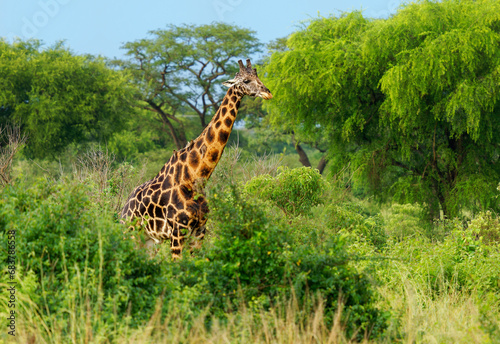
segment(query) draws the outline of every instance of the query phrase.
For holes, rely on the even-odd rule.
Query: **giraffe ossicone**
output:
[[[271,99],[272,95],[268,88],[258,78],[256,69],[252,68],[251,62],[247,58],[246,67],[240,59],[238,62],[240,69],[233,79],[222,83],[229,88],[218,110],[201,134],[195,139],[189,142],[185,148],[174,152],[169,160],[154,178],[135,188],[130,195],[123,208],[121,214],[122,219],[131,221],[138,219],[150,240],[146,246],[170,239],[173,259],[180,257],[187,237],[193,237],[193,248],[199,248],[205,235],[206,216],[209,210],[203,187],[215,168],[220,159],[233,127],[241,100],[245,95],[267,99]]]

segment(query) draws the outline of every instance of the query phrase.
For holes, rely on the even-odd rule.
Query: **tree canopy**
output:
[[[493,207],[496,199],[492,196],[500,178],[500,38],[500,3],[494,0],[466,1],[445,0],[440,2],[422,1],[405,5],[393,16],[387,19],[366,19],[361,12],[344,13],[337,17],[313,19],[307,27],[292,34],[287,41],[287,49],[276,50],[267,61],[264,80],[275,96],[273,101],[266,104],[274,125],[291,127],[302,136],[320,135],[327,138],[332,166],[339,170],[349,163],[352,170],[357,172],[376,194],[383,198],[391,197],[402,202],[426,201],[432,216],[437,216],[441,209],[445,215],[454,215],[464,206],[470,209]]]
[[[254,31],[222,23],[214,23],[210,25],[169,25],[166,29],[151,31],[149,38],[127,43],[123,46],[130,60],[118,62],[124,68],[132,72],[134,79],[140,90],[138,97],[140,107],[154,112],[165,125],[175,145],[179,149],[187,144],[185,120],[181,115],[191,114],[198,118],[201,128],[207,124],[207,117],[215,114],[225,93],[220,84],[221,77],[232,78],[238,70],[236,61],[244,57],[250,57],[260,50],[261,45],[255,36]]]
[[[28,138],[26,150],[28,155],[43,157],[61,152],[68,144],[75,142],[104,141],[122,126],[123,120],[131,111],[130,105],[131,90],[123,73],[108,68],[103,60],[88,56],[76,56],[60,44],[44,49],[39,41],[18,41],[12,44],[0,40],[0,123],[12,122],[19,125]]]

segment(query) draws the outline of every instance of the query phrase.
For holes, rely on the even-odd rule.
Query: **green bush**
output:
[[[81,308],[89,301],[103,316],[99,321],[110,321],[128,313],[133,314],[132,323],[138,324],[150,317],[154,309],[155,302],[163,287],[165,278],[160,265],[148,259],[146,254],[135,249],[132,240],[125,240],[122,225],[114,222],[112,214],[92,206],[87,195],[88,190],[84,185],[73,182],[57,182],[41,181],[29,187],[22,185],[7,187],[0,192],[0,234],[2,242],[6,242],[7,231],[16,231],[16,266],[21,280],[33,274],[37,277],[37,287],[24,297],[40,305],[40,311],[44,317],[55,317],[66,324],[70,310]],[[2,245],[2,258],[5,267],[7,256],[6,247]]]
[[[491,229],[495,231],[498,224],[488,214],[481,214],[465,226],[458,220],[450,220],[447,227],[452,229],[442,242],[433,242],[424,236],[407,237],[404,241],[394,242],[387,247],[386,254],[396,259],[394,267],[399,273],[403,270],[407,270],[413,281],[425,288],[429,288],[437,293],[450,289],[457,290],[467,293],[474,291],[482,295],[493,293],[497,295],[500,291],[500,279],[498,273],[500,269],[500,252],[498,243],[490,242],[486,244],[478,233],[485,233]],[[394,273],[385,271],[380,274],[389,284]],[[403,260],[399,264],[397,260]]]
[[[494,217],[490,211],[486,211],[488,212],[481,213],[475,218],[471,220],[468,226],[477,236],[481,239],[482,243],[492,245],[500,244],[500,221],[498,217]]]
[[[291,169],[281,166],[278,169],[279,174],[275,177],[268,175],[261,175],[250,180],[245,186],[245,190],[251,194],[269,200],[286,214],[294,216],[303,215],[309,215],[312,207],[323,203],[323,198],[327,183],[316,169],[305,167]]]
[[[327,205],[322,211],[321,216],[326,226],[335,232],[342,233],[347,232],[356,237],[356,240],[363,240],[367,241],[373,245],[378,249],[382,248],[386,244],[387,236],[384,230],[384,219],[380,214],[372,215],[358,202],[352,201],[350,202],[342,202]]]
[[[307,303],[311,295],[321,294],[325,301],[325,315],[331,321],[341,299],[344,305],[344,322],[350,335],[358,329],[361,336],[366,332],[372,331],[373,336],[380,334],[385,325],[385,315],[374,306],[376,299],[375,293],[368,278],[349,265],[349,258],[345,250],[345,243],[340,236],[332,235],[325,239],[316,235],[314,227],[307,235],[309,240],[294,239],[289,222],[279,218],[270,218],[258,201],[243,198],[236,186],[213,192],[210,201],[211,211],[210,216],[217,238],[204,249],[202,256],[194,259],[185,259],[177,266],[185,272],[178,275],[183,284],[193,285],[197,281],[204,281],[205,292],[204,301],[209,301],[212,305],[212,311],[222,315],[229,310],[238,308],[242,302],[253,308],[264,309],[294,295],[302,304]]]

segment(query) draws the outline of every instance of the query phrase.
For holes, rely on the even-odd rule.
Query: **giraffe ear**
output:
[[[222,85],[223,85],[227,87],[232,87],[237,82],[236,79],[230,79],[232,80],[228,80],[222,83]]]

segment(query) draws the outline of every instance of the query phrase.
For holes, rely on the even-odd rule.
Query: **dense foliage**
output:
[[[281,209],[284,213],[295,216],[302,215],[309,215],[312,207],[323,203],[324,195],[324,191],[326,187],[326,183],[317,170],[306,167],[294,169],[290,169],[285,167],[280,167],[278,170],[278,175],[274,178],[268,174],[264,174],[252,179],[245,185],[245,189],[250,193],[257,195],[262,198],[270,200],[276,206]]]
[[[313,309],[317,296],[324,299],[325,317],[328,324],[333,324],[334,315],[341,304],[344,310],[342,321],[349,335],[379,335],[385,327],[387,314],[374,307],[376,296],[368,278],[348,264],[351,258],[345,250],[345,241],[339,236],[327,235],[322,227],[296,237],[287,227],[286,219],[266,213],[258,201],[244,198],[237,186],[215,189],[211,197],[212,223],[216,237],[203,250],[193,257],[188,256],[179,262],[150,260],[144,250],[137,249],[122,225],[114,222],[112,213],[100,209],[87,195],[90,191],[79,183],[63,181],[57,183],[42,181],[30,187],[19,186],[5,188],[0,195],[0,225],[3,240],[9,231],[16,231],[18,279],[31,281],[27,287],[18,291],[22,297],[42,306],[36,311],[65,327],[70,321],[62,310],[83,307],[87,301],[102,313],[98,321],[110,324],[129,313],[132,317],[131,326],[139,325],[152,316],[160,297],[164,298],[164,312],[173,307],[181,307],[188,321],[208,307],[214,316],[224,319],[230,312],[245,306],[260,312],[293,297],[307,309]]]
[[[30,187],[20,185],[16,187],[7,187],[0,193],[0,224],[2,239],[5,243],[7,231],[15,231],[16,235],[15,245],[18,270],[18,277],[21,281],[30,276],[35,276],[35,284],[30,286],[31,291],[19,290],[20,294],[26,293],[35,304],[44,305],[37,310],[44,316],[55,316],[65,324],[68,314],[61,313],[63,309],[90,302],[102,312],[103,321],[110,321],[115,316],[123,316],[128,308],[134,315],[135,322],[139,323],[149,318],[152,313],[152,309],[161,290],[164,278],[160,264],[149,260],[145,252],[134,249],[132,240],[124,240],[123,227],[114,221],[111,213],[105,211],[99,212],[87,195],[87,190],[82,184],[65,182],[56,183],[41,181]],[[4,263],[8,256],[3,245],[2,250],[2,259]]]
[[[62,151],[71,143],[102,142],[110,138],[112,134],[122,128],[124,121],[130,114],[131,87],[127,84],[124,75],[107,67],[103,60],[89,56],[77,56],[60,44],[44,49],[38,41],[18,41],[10,44],[0,39],[0,124],[12,123],[20,125],[23,132],[29,136],[25,153],[31,156],[41,157],[54,156]]]
[[[312,20],[308,27],[292,34],[287,41],[287,48],[274,52],[267,62],[265,83],[272,89],[279,89],[273,101],[266,105],[276,126],[291,126],[299,135],[327,137],[332,162],[337,171],[350,162],[353,169],[364,173],[357,183],[368,183],[377,196],[402,202],[426,202],[432,216],[438,216],[441,209],[448,217],[458,214],[460,210],[498,209],[498,200],[493,198],[492,190],[500,178],[499,145],[500,136],[495,134],[500,130],[499,112],[500,88],[500,49],[499,2],[490,0],[476,1],[422,1],[405,5],[391,18],[374,20],[365,17],[359,12],[346,13],[339,16]]]
[[[236,188],[222,189],[212,197],[212,217],[213,225],[217,230],[217,238],[208,249],[204,257],[204,270],[212,297],[211,303],[227,312],[227,300],[224,296],[230,296],[232,307],[237,308],[241,298],[256,310],[265,309],[293,296],[297,297],[299,303],[311,302],[315,295],[321,295],[325,301],[325,315],[331,325],[334,314],[341,302],[345,310],[343,321],[350,335],[358,331],[362,334],[370,332],[375,336],[385,327],[385,315],[373,307],[375,296],[367,278],[348,265],[350,258],[344,249],[345,243],[340,236],[329,236],[326,240],[323,227],[298,235],[293,233],[294,228],[284,229],[291,226],[284,220],[265,212],[262,204],[254,200],[244,199]]]
[[[158,317],[169,326],[182,323],[188,330],[202,316],[208,332],[244,311],[256,316],[279,310],[292,300],[300,305],[292,320],[305,326],[321,303],[322,323],[334,328],[339,318],[345,338],[406,338],[403,320],[406,308],[433,307],[432,301],[458,293],[464,297],[477,297],[481,310],[477,330],[493,339],[500,331],[496,326],[499,286],[498,274],[500,225],[497,217],[490,213],[482,213],[465,224],[456,219],[430,224],[426,221],[422,207],[416,204],[394,205],[382,211],[349,197],[333,184],[321,182],[325,205],[314,205],[302,201],[312,216],[291,216],[280,211],[256,189],[245,190],[228,180],[210,187],[210,212],[209,235],[202,249],[191,256],[186,252],[182,261],[172,262],[166,244],[155,258],[150,258],[132,237],[138,233],[126,233],[109,209],[116,187],[115,173],[110,173],[104,191],[98,185],[65,180],[55,182],[41,180],[30,186],[20,184],[6,187],[0,192],[0,239],[6,241],[9,231],[16,230],[16,268],[18,323],[24,334],[33,332],[54,342],[83,332],[117,342],[124,330],[139,330]],[[391,304],[393,297],[411,303],[416,292],[421,299],[414,306]],[[294,176],[307,177],[312,170],[301,168],[294,171]],[[281,185],[283,193],[294,191],[295,187],[293,183]],[[303,184],[302,188],[313,194],[317,184]],[[445,342],[456,342],[451,334],[440,338]],[[7,274],[2,274],[0,283],[6,283]],[[49,327],[44,328],[37,319],[41,319]],[[3,246],[3,257],[8,257]]]

